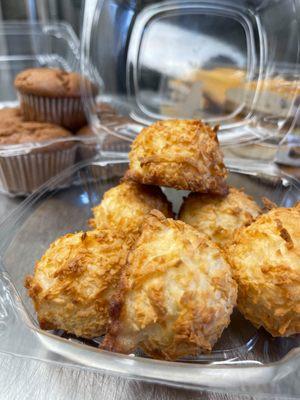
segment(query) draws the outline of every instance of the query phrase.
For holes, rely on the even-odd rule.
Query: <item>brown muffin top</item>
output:
[[[32,142],[36,142],[49,141],[47,140],[73,136],[70,132],[56,125],[46,123],[34,122],[21,122],[13,124],[9,127],[0,128],[0,145],[6,145],[26,143]]]
[[[18,124],[19,123],[10,121],[10,124],[8,125],[4,124],[0,126],[0,138],[2,139],[4,137],[12,135],[16,133],[16,130],[18,130]]]
[[[55,98],[60,97],[80,97],[80,90],[81,80],[84,79],[81,75],[75,72],[67,72],[59,69],[41,68],[31,68],[23,71],[16,76],[14,84],[17,90],[21,93],[26,94],[30,94]],[[97,86],[86,80],[87,83],[90,87],[94,96],[97,92]]]
[[[18,107],[6,107],[1,109],[0,110],[0,128],[3,126],[8,126],[13,122],[21,122],[24,120],[23,119],[20,108]]]
[[[76,135],[79,136],[93,136],[95,135],[93,131],[92,130],[89,125],[86,125],[76,132]]]

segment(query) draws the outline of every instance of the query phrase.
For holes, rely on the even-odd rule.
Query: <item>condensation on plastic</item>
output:
[[[283,143],[287,145],[299,140],[299,135],[294,133],[294,127],[299,125],[300,73],[299,63],[300,51],[300,2],[295,0],[265,1],[205,0],[183,1],[90,0],[86,3],[82,36],[82,71],[85,72],[85,61],[89,60],[102,80],[103,87],[99,99],[111,103],[122,114],[130,118],[131,122],[107,126],[96,113],[92,103],[87,106],[90,120],[95,130],[107,131],[130,142],[143,127],[158,119],[173,118],[200,118],[212,124],[220,124],[219,141],[224,146],[235,146],[239,144],[274,139],[277,145]],[[282,158],[277,161],[289,164],[288,160]]]
[[[23,22],[5,22],[0,24],[0,83],[1,87],[0,96],[0,108],[18,106],[17,92],[14,87],[15,76],[24,69],[36,67],[44,67],[59,68],[69,71],[80,71],[80,62],[79,41],[71,27],[64,23],[56,23],[46,24]],[[0,191],[11,196],[22,195],[27,195],[51,177],[59,172],[64,168],[75,164],[75,145],[78,150],[77,160],[92,155],[80,151],[87,145],[94,148],[94,156],[99,148],[99,139],[92,137],[74,136],[69,138],[62,138],[41,142],[30,142],[22,144],[0,146]],[[73,148],[68,151],[53,151],[51,155],[44,153],[53,146],[67,143],[74,142]],[[65,160],[62,160],[62,154],[65,154]]]
[[[167,362],[150,359],[140,352],[127,356],[108,352],[96,349],[100,340],[89,341],[64,334],[60,331],[44,331],[39,328],[34,309],[23,285],[25,276],[32,273],[36,260],[40,258],[52,241],[68,232],[88,229],[87,222],[91,215],[91,209],[100,202],[104,192],[117,183],[128,167],[127,161],[101,157],[97,160],[78,164],[50,181],[22,203],[0,226],[0,351],[21,356],[83,368],[98,370],[127,377],[176,386],[205,390],[222,391],[236,393],[264,394],[264,398],[295,397],[300,394],[297,372],[300,360],[299,336],[287,338],[273,338],[262,330],[257,330],[236,311],[232,317],[230,326],[226,329],[211,354],[204,354],[197,357],[183,359],[179,362]],[[237,159],[225,159],[230,171],[229,183],[238,187],[242,186],[260,202],[263,195],[282,205],[290,206],[300,198],[300,186],[298,182],[285,175],[274,165],[262,163],[257,165]],[[165,193],[175,206],[177,212],[185,192],[165,188]],[[69,184],[71,180],[73,185],[67,189],[60,189]]]

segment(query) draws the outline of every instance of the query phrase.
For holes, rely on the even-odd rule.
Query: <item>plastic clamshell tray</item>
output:
[[[239,143],[252,142],[275,138],[278,143],[299,124],[299,45],[300,41],[299,18],[299,3],[292,0],[243,2],[232,0],[194,0],[186,1],[174,0],[150,2],[146,0],[122,2],[118,0],[90,0],[85,8],[82,38],[82,60],[88,59],[104,83],[99,98],[111,103],[128,118],[127,122],[107,126],[107,130],[126,140],[132,140],[143,126],[159,119],[178,118],[199,118],[207,122],[220,125],[219,140],[221,144],[235,146]],[[106,123],[95,114],[95,109],[92,105],[87,109],[96,132]]]
[[[14,80],[17,74],[25,69],[38,67],[59,68],[68,71],[80,71],[80,62],[79,41],[70,25],[61,22],[46,24],[27,22],[3,22],[0,27],[0,83],[1,87],[0,98],[0,109],[7,107],[16,107],[19,103],[14,85]],[[77,160],[90,158],[96,154],[99,149],[99,143],[94,136],[73,136],[69,138],[51,140],[44,142],[28,142],[22,144],[0,145],[0,191],[12,196],[21,195],[27,195],[31,193],[47,180],[57,174],[63,169],[74,164]],[[45,151],[53,146],[66,143],[71,141],[70,150],[63,152]]]
[[[110,159],[103,156],[97,160],[78,164],[50,181],[23,202],[0,226],[0,351],[21,356],[83,368],[98,370],[126,377],[195,389],[225,392],[260,394],[267,398],[292,397],[299,398],[299,379],[297,375],[300,365],[300,335],[288,338],[273,338],[262,330],[257,330],[235,310],[230,326],[226,329],[211,354],[207,354],[174,362],[159,361],[148,358],[139,352],[128,356],[102,351],[97,348],[99,340],[88,341],[66,335],[59,331],[44,331],[40,329],[30,300],[23,285],[24,277],[33,271],[35,261],[40,258],[51,242],[63,234],[87,228],[87,221],[91,214],[91,208],[100,202],[104,192],[111,187],[116,185],[128,166],[127,161]],[[227,159],[226,163],[230,171],[229,183],[238,187],[242,187],[259,202],[263,195],[281,205],[290,206],[300,199],[300,185],[296,180],[283,174],[275,165],[262,163],[255,165],[244,160]],[[165,193],[173,203],[176,212],[179,207],[183,196],[187,193],[164,188]],[[67,189],[58,189],[71,180],[73,185]]]

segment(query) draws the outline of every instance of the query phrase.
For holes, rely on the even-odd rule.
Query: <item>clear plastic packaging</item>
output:
[[[158,361],[145,357],[142,353],[126,356],[96,349],[100,340],[90,341],[66,335],[59,331],[44,331],[40,329],[30,300],[23,285],[25,275],[32,273],[36,260],[40,258],[51,242],[63,234],[87,228],[87,222],[91,215],[91,208],[99,203],[105,191],[116,184],[129,166],[126,161],[101,157],[97,160],[79,164],[63,173],[46,184],[21,204],[0,226],[0,351],[27,357],[85,368],[104,371],[109,373],[177,386],[197,389],[257,394],[263,394],[265,398],[296,397],[300,395],[299,380],[297,375],[300,359],[299,336],[287,338],[273,338],[263,330],[257,330],[235,310],[231,323],[222,336],[211,353],[175,362]],[[260,202],[263,195],[280,204],[290,206],[300,198],[300,186],[298,182],[282,174],[278,168],[263,162],[255,166],[251,163],[239,162],[235,159],[226,159],[230,172],[229,183],[238,187],[242,186]],[[166,189],[165,193],[175,206],[175,211],[178,211],[184,192]],[[67,189],[58,189],[71,182],[74,184]]]
[[[273,1],[195,0],[146,1],[90,0],[85,7],[82,41],[81,68],[85,74],[87,59],[93,66],[93,70],[101,80],[102,89],[97,101],[109,103],[124,120],[107,123],[93,102],[86,102],[91,127],[101,136],[107,132],[130,143],[144,126],[160,119],[175,118],[200,118],[213,125],[220,125],[218,137],[227,158],[226,162],[231,171],[230,182],[245,189],[257,199],[263,194],[278,203],[287,206],[300,199],[299,184],[281,173],[274,162],[300,167],[299,122],[300,74],[299,70],[300,18],[300,3],[292,0]],[[272,339],[261,331],[254,333],[252,327],[238,315],[234,315],[232,323],[211,355],[179,363],[162,363],[151,360],[137,365],[137,358],[117,358],[123,369],[132,367],[130,374],[154,381],[154,369],[158,380],[175,385],[262,395],[271,398],[282,396],[298,397],[300,393],[299,383],[293,371],[299,367],[299,336],[287,339]],[[180,204],[180,193],[171,191],[175,203]],[[122,151],[111,148],[115,155],[122,155]],[[151,377],[147,376],[148,366],[152,369]]]
[[[273,163],[275,158],[290,164],[291,154],[297,166],[297,152],[291,153],[291,148],[299,148],[297,132],[299,61],[299,4],[291,0],[245,2],[209,0],[152,2],[147,1],[89,0],[85,9],[81,64],[81,71],[94,79],[102,87],[96,103],[91,100],[90,94],[83,87],[83,95],[92,129],[100,135],[98,145],[103,151],[98,160],[75,165],[47,183],[25,201],[0,227],[0,351],[81,368],[91,369],[147,381],[202,390],[259,395],[265,398],[299,398],[300,392],[298,372],[300,363],[300,335],[288,338],[273,338],[262,330],[257,330],[237,312],[233,314],[231,323],[211,353],[175,362],[157,361],[138,353],[126,356],[99,350],[97,346],[100,340],[88,341],[66,335],[59,331],[44,331],[39,328],[34,310],[23,286],[24,277],[33,270],[34,265],[53,240],[65,233],[87,228],[87,221],[91,215],[91,208],[100,202],[105,191],[117,183],[128,167],[127,160],[117,158],[127,156],[130,143],[142,127],[158,119],[171,118],[202,118],[212,124],[220,124],[219,138],[226,155],[226,164],[230,171],[229,184],[242,187],[258,201],[264,196],[280,205],[289,206],[300,200],[300,183],[286,175]],[[184,193],[166,188],[166,194],[178,210]],[[289,100],[282,105],[279,94],[281,86],[288,86]],[[98,106],[98,102],[108,104],[114,111],[108,116]],[[85,141],[86,151],[94,149],[88,145],[96,139],[90,137]],[[94,66],[90,71],[87,60]]]
[[[14,85],[15,76],[24,69],[35,67],[48,67],[59,68],[69,71],[80,71],[80,56],[78,39],[69,25],[62,23],[43,25],[38,23],[17,22],[13,23],[2,23],[0,27],[0,82],[1,86],[0,99],[0,108],[11,107],[16,107],[19,103]],[[86,159],[90,154],[82,154],[80,150],[86,139],[82,137],[74,136],[67,139],[57,139],[45,142],[32,142],[15,145],[0,145],[0,191],[12,196],[19,195],[26,195],[32,192],[49,179],[66,168],[73,166],[77,158]],[[95,136],[92,143],[93,148],[97,149],[97,140]]]
[[[294,127],[299,124],[300,75],[299,70],[299,43],[300,37],[299,2],[291,0],[274,1],[196,0],[146,1],[90,0],[85,9],[82,43],[82,60],[89,59],[103,84],[99,100],[110,102],[121,114],[130,118],[130,122],[108,126],[96,113],[92,103],[88,108],[91,123],[97,132],[108,131],[130,142],[142,127],[158,119],[173,118],[200,118],[212,124],[220,125],[219,140],[223,146],[236,146],[240,144],[274,139],[277,145],[286,139],[288,145],[298,141],[298,133],[294,133]],[[281,161],[288,163],[289,158],[281,157]]]

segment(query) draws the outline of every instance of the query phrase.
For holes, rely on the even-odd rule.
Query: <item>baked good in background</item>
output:
[[[224,114],[226,110],[225,106],[227,99],[227,91],[238,86],[245,81],[246,74],[244,70],[231,67],[219,67],[210,69],[199,69],[193,70],[183,76],[176,79],[171,79],[168,84],[168,87],[171,104],[163,104],[161,107],[162,114],[171,117],[194,118],[201,117],[205,114]]]
[[[130,236],[135,240],[135,236],[139,234],[141,226],[145,217],[151,210],[156,209],[160,211],[167,217],[172,217],[172,206],[160,188],[155,186],[145,185],[129,181],[123,182],[107,191],[104,195],[100,204],[92,209],[94,217],[89,221],[91,226],[95,228],[113,228],[123,232]]]
[[[102,146],[102,150],[109,152],[109,151],[113,152],[128,153],[130,149],[131,142],[123,139],[119,135],[115,136],[113,132],[116,130],[118,131],[122,128],[126,130],[130,124],[135,124],[135,121],[131,119],[128,115],[124,115],[120,113],[117,109],[113,107],[110,103],[101,102],[97,103],[96,110],[98,116],[102,125],[106,127],[100,133],[101,137],[103,137]],[[107,130],[108,130],[112,133],[108,135]]]
[[[49,179],[56,175],[64,169],[71,166],[75,163],[76,149],[76,143],[72,140],[72,134],[64,128],[52,124],[36,122],[19,122],[15,120],[6,125],[0,125],[0,189],[11,194],[28,194],[32,192]]]
[[[97,115],[101,118],[109,119],[110,118],[118,115],[117,111],[110,103],[104,102],[100,102],[96,104],[96,111]]]
[[[129,254],[127,264],[122,277],[118,294],[111,307],[111,324],[103,343],[103,348],[114,351],[128,354],[140,347],[149,355],[155,358],[174,360],[187,355],[195,355],[201,352],[209,352],[229,323],[231,314],[236,301],[237,289],[231,274],[231,270],[220,249],[206,237],[190,226],[180,221],[165,218],[159,211],[153,210],[145,220],[141,235]]]
[[[71,138],[72,136],[71,132],[59,126],[53,124],[27,121],[17,122],[11,121],[10,127],[1,127],[0,123],[0,145],[6,145],[26,143],[46,142],[51,141],[54,139]],[[45,146],[48,150],[53,147],[69,147],[70,145],[67,141],[62,141],[62,144],[55,144],[53,145],[49,144]],[[45,149],[41,150],[45,152]]]
[[[78,161],[86,160],[89,159],[93,158],[99,154],[100,150],[100,138],[97,139],[97,137],[94,133],[89,125],[85,125],[76,132],[76,137],[78,138],[82,138],[82,140],[78,142]]]
[[[194,72],[191,77],[191,81],[201,81],[203,86],[203,95],[208,101],[213,103],[216,106],[222,109],[225,103],[227,90],[235,87],[245,81],[246,74],[245,71],[237,68],[227,67],[218,67],[210,70],[200,69]]]
[[[97,156],[100,152],[100,147],[102,151],[106,151],[126,153],[130,150],[130,142],[121,139],[111,134],[107,134],[105,131],[101,132],[97,136],[88,124],[76,132],[76,137],[80,139],[79,143],[78,160],[86,160]]]
[[[117,126],[132,122],[129,118],[121,115],[109,103],[101,102],[96,104],[96,112],[101,121],[101,125],[105,125],[106,129],[102,129],[96,134],[88,124],[84,126],[76,132],[76,136],[83,139],[83,140],[79,142],[78,160],[84,160],[92,158],[99,154],[100,150],[105,151],[128,153],[130,150],[130,142],[124,140],[119,137],[107,133],[107,128],[112,130]]]
[[[253,199],[240,189],[230,187],[229,192],[227,196],[221,196],[204,194],[192,193],[183,201],[179,214],[179,219],[197,229],[201,232],[205,234],[213,241],[221,247],[226,247],[232,240],[235,232],[239,227],[250,225],[261,212],[260,208]]]
[[[41,68],[32,68],[23,71],[18,74],[15,79],[15,86],[18,92],[20,100],[20,106],[25,120],[32,121],[48,122],[56,124],[66,128],[70,130],[75,131],[86,124],[86,119],[83,106],[81,91],[82,80],[89,87],[93,97],[96,96],[98,90],[94,84],[88,81],[79,74],[75,72],[67,72],[61,69]]]
[[[27,287],[29,295],[33,301],[40,325],[42,329],[61,329],[69,333],[86,338],[93,338],[104,334],[108,323],[108,303],[112,296],[119,281],[119,276],[126,262],[128,247],[124,235],[112,230],[101,230],[97,231],[80,232],[63,236],[52,243],[41,259],[36,263],[34,275],[26,278],[25,286]]]
[[[19,107],[7,107],[0,109],[0,130],[1,128],[2,127],[9,127],[12,123],[23,122],[23,116]]]
[[[293,118],[296,116],[299,104],[300,92],[300,84],[298,80],[288,80],[280,76],[275,76],[277,77],[266,78],[262,81],[254,80],[246,82],[242,82],[236,87],[228,89],[226,93],[226,108],[231,111],[243,105],[241,112],[244,113],[251,111],[264,115],[276,116],[276,121],[279,118]],[[295,121],[300,122],[296,118]]]
[[[223,194],[227,193],[227,186],[226,182],[227,172],[226,168],[223,162],[223,156],[217,138],[217,128],[214,129],[199,120],[168,120],[157,122],[143,129],[132,143],[131,150],[129,154],[129,169],[124,179],[130,179],[140,183],[165,186],[179,189],[190,190],[195,192]]]
[[[95,136],[95,134],[92,129],[89,125],[85,125],[84,127],[80,128],[81,129],[76,132],[77,137],[78,136],[87,136],[85,137]]]
[[[300,88],[299,80],[295,79],[289,79],[283,75],[271,77],[266,77],[262,80],[255,79],[249,80],[245,70],[231,67],[219,67],[211,69],[203,69],[193,70],[181,77],[169,80],[168,87],[170,99],[170,104],[162,104],[160,110],[162,114],[170,117],[197,118],[218,116],[234,112],[239,114],[239,117],[247,114],[251,111],[256,113],[256,115],[272,116],[276,115],[275,120],[273,117],[273,125],[280,117],[285,119],[292,118],[299,126],[299,118],[296,118],[299,104]],[[272,119],[263,122],[268,124],[272,124]]]
[[[238,286],[238,307],[242,314],[257,328],[263,326],[272,336],[288,336],[300,332],[300,209],[299,205],[293,208],[273,208],[267,213],[258,217],[256,221],[249,226],[242,228],[237,232],[233,243],[228,250],[228,259],[232,267],[233,274]]]

